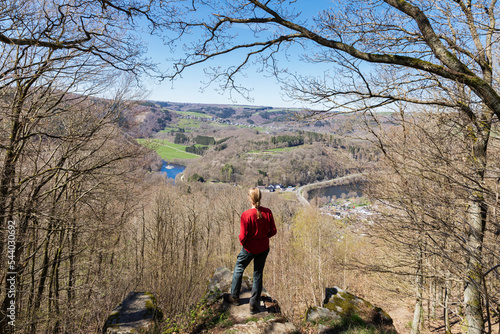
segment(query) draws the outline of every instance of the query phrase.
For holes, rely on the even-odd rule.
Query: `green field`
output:
[[[290,152],[292,150],[297,148],[299,146],[293,146],[295,147],[290,147],[278,148],[266,150],[266,151],[271,152]]]
[[[195,112],[183,111],[174,111],[175,113],[186,116],[192,116],[205,118],[209,117],[213,117],[207,114]]]
[[[260,132],[264,132],[267,131],[267,128],[263,127],[255,126],[257,127],[250,127],[253,129]]]
[[[183,128],[187,131],[189,129],[199,129],[201,124],[203,123],[202,121],[193,119],[180,119],[177,124],[177,126]]]
[[[216,122],[209,122],[211,123],[207,123],[210,124],[211,126],[220,127],[226,127],[230,125],[222,123]]]
[[[192,132],[198,130],[203,122],[199,120],[191,119],[181,119],[176,123],[178,124],[169,126],[159,132],[168,132],[166,133],[178,131],[182,128],[186,132]]]
[[[271,149],[255,151],[251,151],[247,153],[256,154],[272,154],[284,152],[289,152],[294,149],[298,148],[300,146],[295,146],[291,147],[277,148]]]
[[[160,131],[159,132],[163,133],[167,133],[179,131],[179,128],[175,126],[167,126],[167,127]]]
[[[142,145],[156,151],[159,156],[164,160],[181,159],[191,159],[198,158],[198,155],[186,152],[185,151],[186,146],[172,143],[167,140],[155,139],[137,139],[137,142]]]

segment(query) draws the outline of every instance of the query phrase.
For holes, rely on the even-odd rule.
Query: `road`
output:
[[[322,187],[322,186],[326,187],[327,186],[336,186],[343,181],[359,177],[362,177],[366,174],[360,173],[356,174],[352,174],[338,178],[332,179],[333,180],[321,181],[309,184],[299,187],[296,191],[298,200],[302,205],[309,206],[310,204],[307,199],[303,196],[304,190],[307,191],[309,187],[310,188]]]

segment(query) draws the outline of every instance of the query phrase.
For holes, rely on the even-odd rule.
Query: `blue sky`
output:
[[[183,73],[183,77],[172,81],[165,81],[159,84],[150,79],[145,79],[145,85],[149,93],[148,99],[152,100],[178,102],[207,103],[259,105],[264,106],[301,108],[303,104],[297,101],[290,101],[283,93],[277,80],[266,73],[259,73],[255,67],[245,72],[245,77],[240,76],[238,83],[253,91],[250,94],[253,101],[248,101],[239,95],[233,94],[232,99],[228,92],[224,94],[217,90],[218,84],[213,84],[201,91],[208,79],[204,74],[205,63],[195,67],[189,68]],[[150,36],[146,36],[149,57],[159,64],[161,69],[168,70],[174,64],[166,59],[173,56],[168,48],[158,39]],[[305,64],[298,59],[300,48],[295,48],[288,58],[280,56],[280,66],[287,68],[293,72],[297,69],[311,73],[321,74],[325,69],[321,64]],[[320,10],[332,5],[330,1],[316,1],[298,0],[295,5],[302,14],[303,18],[311,18]],[[237,54],[222,58],[211,61],[210,66],[224,66],[230,63],[237,64],[238,58]]]

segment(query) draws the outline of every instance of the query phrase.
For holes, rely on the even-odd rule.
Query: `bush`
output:
[[[197,137],[196,135],[195,142],[196,144],[207,145],[214,145],[216,142],[214,138],[215,137],[213,137],[198,135]]]
[[[199,155],[203,155],[204,153],[208,148],[207,146],[199,146],[191,145],[193,146],[186,147],[185,150],[187,152]]]
[[[181,133],[176,133],[176,138],[175,136],[174,143],[177,144],[182,144],[188,141],[188,139],[185,134]]]
[[[288,147],[299,146],[304,144],[304,137],[300,136],[280,135],[278,136],[272,136],[271,140],[273,144],[287,143]]]
[[[204,178],[198,174],[196,173],[192,175],[188,178],[189,183],[190,182],[205,182]]]

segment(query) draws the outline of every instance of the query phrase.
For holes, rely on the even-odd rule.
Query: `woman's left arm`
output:
[[[275,235],[276,235],[277,231],[273,217],[273,215],[271,211],[269,215],[270,223],[270,230],[268,234],[269,239]]]

